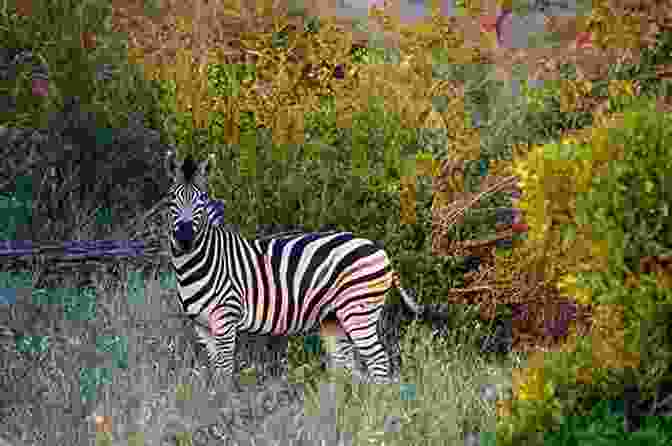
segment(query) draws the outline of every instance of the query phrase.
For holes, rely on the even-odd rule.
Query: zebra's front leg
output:
[[[214,335],[208,330],[200,326],[196,326],[196,330],[199,337],[199,342],[205,346],[208,356],[211,368],[211,383],[214,391],[221,392],[232,390],[233,386],[234,356],[237,337],[236,325],[232,325]]]

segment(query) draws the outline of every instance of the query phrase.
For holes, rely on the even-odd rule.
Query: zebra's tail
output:
[[[405,306],[418,317],[425,319],[446,320],[449,318],[447,310],[442,309],[440,305],[423,305],[417,302],[408,290],[404,289],[401,285],[400,281],[400,277],[398,273],[394,271],[393,276],[393,286],[398,289],[402,298],[402,301]]]

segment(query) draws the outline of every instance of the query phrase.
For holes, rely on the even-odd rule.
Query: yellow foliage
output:
[[[220,11],[225,15],[234,17],[238,17],[243,14],[242,7],[242,0],[220,0]]]
[[[485,12],[485,0],[465,0],[464,2],[466,11],[469,15],[474,16],[479,16]]]
[[[588,80],[564,80],[561,84],[560,94],[561,108],[561,112],[568,112],[575,111],[582,103],[585,98],[589,97],[592,87],[592,83]]]
[[[520,400],[542,400],[544,395],[543,367],[533,367],[535,368],[517,369],[513,369],[512,372],[514,396]]]
[[[617,368],[630,367],[637,368],[639,364],[639,352],[632,352],[626,351],[625,333],[624,326],[624,309],[623,305],[607,304],[596,305],[593,314],[593,323],[591,329],[591,342],[594,366],[604,368]]]
[[[529,238],[524,242],[516,242],[515,247],[509,256],[495,256],[495,264],[497,273],[496,278],[496,284],[498,288],[509,289],[515,285],[513,281],[516,277],[518,271],[533,271],[539,259],[539,253],[542,252],[543,245],[543,241],[533,240]]]
[[[621,95],[626,96],[634,96],[634,88],[632,80],[610,80],[608,88],[609,95],[613,97]]]
[[[642,17],[635,14],[624,14],[616,8],[613,0],[601,0],[593,2],[591,14],[585,21],[585,29],[593,33],[593,38],[597,47],[601,49],[606,49],[611,47],[637,49],[641,48],[642,44]]]
[[[496,400],[496,410],[497,416],[501,418],[508,417],[512,415],[512,401],[513,400],[509,399]]]
[[[175,18],[174,26],[175,24],[175,31],[179,34],[191,34],[193,31],[193,22],[191,18],[183,16],[179,16]]]
[[[557,285],[559,291],[562,295],[573,299],[578,303],[586,305],[592,303],[591,290],[588,288],[581,287],[577,285],[577,277],[573,274],[569,274],[560,279]]]
[[[239,126],[240,118],[240,105],[237,97],[231,96],[223,96],[214,98],[212,107],[213,111],[220,112],[225,117],[224,122],[224,127],[223,131],[225,140],[231,142],[231,144],[239,144],[240,140],[240,130]]]
[[[513,167],[513,162],[508,160],[490,160],[489,172],[493,175],[499,177],[513,176],[515,175]]]
[[[609,141],[609,128],[619,123],[618,116],[602,116],[593,129],[563,137],[560,142],[532,148],[527,154],[514,155],[513,172],[518,176],[523,195],[518,205],[524,212],[526,222],[529,226],[528,241],[545,242],[544,253],[553,252],[553,261],[546,265],[545,277],[559,279],[567,273],[566,269],[570,268],[572,272],[604,270],[608,264],[608,248],[605,241],[592,240],[590,227],[576,226],[576,194],[588,191],[595,176],[609,174],[610,161],[621,158],[624,148]],[[575,286],[575,277],[571,274],[557,285],[563,295],[574,296],[579,302],[590,302],[590,293]],[[560,229],[567,224],[575,225],[575,235],[570,239],[562,240],[559,236]],[[574,152],[589,149],[585,156],[566,159],[554,155],[550,158],[549,153]],[[577,86],[576,90],[583,93],[590,88]]]
[[[619,117],[601,115],[593,129],[564,137],[558,144],[532,148],[528,154],[514,154],[513,171],[520,179],[520,184],[523,191],[519,206],[524,212],[526,221],[530,227],[529,237],[509,258],[497,259],[498,277],[498,284],[515,275],[516,271],[526,271],[537,259],[546,258],[552,260],[545,262],[544,278],[547,283],[554,283],[561,295],[568,297],[581,304],[594,304],[591,289],[579,285],[578,275],[586,271],[605,271],[609,264],[609,246],[607,240],[596,240],[593,236],[590,225],[577,225],[576,220],[576,204],[577,194],[589,190],[593,178],[597,175],[608,175],[610,162],[623,156],[624,147],[609,141],[609,129],[619,123]],[[606,368],[639,367],[639,353],[629,351],[625,338],[622,309],[614,305],[593,305],[593,322],[590,343],[591,353],[584,360],[592,360],[593,368]],[[531,370],[524,381],[519,385],[521,398],[537,397],[541,392],[540,373]],[[590,149],[585,156],[575,159],[551,159],[547,154],[567,151]],[[587,368],[576,370],[576,382],[591,382],[593,377]],[[576,352],[578,338],[575,333],[568,338],[563,350],[569,353]],[[574,236],[565,238],[560,237],[561,230],[566,223],[574,226]],[[612,86],[619,91],[629,92],[627,84]]]
[[[412,176],[402,176],[400,184],[401,184],[400,198],[401,202],[400,216],[402,224],[415,224],[417,216],[415,207],[416,201],[416,179],[414,175]]]
[[[276,115],[276,119],[273,125],[273,136],[274,144],[279,146],[291,144],[300,144],[304,142],[304,112],[301,106],[294,105],[287,108],[285,113],[280,113]]]
[[[656,276],[657,286],[660,288],[672,288],[672,273],[668,270],[662,270],[662,269],[655,272]]]
[[[207,127],[210,112],[217,111],[224,115],[226,139],[234,143],[239,142],[238,124],[241,112],[252,111],[259,126],[270,129],[277,144],[302,142],[304,128],[303,115],[318,109],[320,96],[331,95],[336,98],[337,124],[344,128],[351,127],[354,116],[368,107],[370,98],[384,98],[385,112],[397,114],[408,128],[447,128],[451,139],[446,151],[454,151],[462,160],[478,158],[480,132],[465,128],[464,97],[451,89],[447,82],[433,79],[431,55],[435,49],[445,49],[451,63],[479,63],[484,60],[477,47],[464,49],[464,38],[455,25],[455,18],[442,15],[438,3],[434,5],[431,17],[413,25],[400,25],[397,17],[388,13],[390,5],[372,10],[370,20],[378,21],[384,31],[393,31],[399,34],[398,48],[403,63],[354,65],[350,63],[350,52],[353,45],[353,35],[338,26],[334,18],[320,16],[320,25],[316,33],[304,34],[301,26],[296,27],[296,17],[288,17],[284,11],[277,10],[277,2],[272,0],[257,1],[251,9],[238,0],[225,0],[216,8],[226,16],[236,16],[246,23],[255,23],[255,27],[237,33],[243,52],[255,58],[256,82],[242,82],[236,101],[223,97],[209,97],[206,66],[210,63],[222,63],[227,53],[219,48],[197,54],[187,49],[177,50],[175,61],[152,66],[139,51],[129,50],[129,58],[144,63],[147,77],[175,80],[177,111],[192,113],[195,128]],[[192,17],[174,17],[174,41],[202,39]],[[433,96],[447,96],[451,101],[448,111],[439,113],[432,106]],[[345,69],[345,78],[334,78],[332,69],[339,65]],[[274,39],[282,31],[285,45],[274,45]]]

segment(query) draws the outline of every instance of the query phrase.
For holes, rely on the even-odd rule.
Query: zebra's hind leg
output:
[[[328,368],[331,369],[347,369],[357,381],[362,381],[366,379],[366,372],[357,361],[355,348],[352,342],[346,334],[342,334],[326,335]]]
[[[355,349],[365,361],[367,370],[366,381],[376,383],[387,383],[398,382],[396,378],[390,378],[390,357],[387,350],[382,343],[378,335],[378,320],[380,316],[381,308],[374,308],[373,311],[362,312],[358,308],[358,313],[354,313],[349,322],[346,318],[346,314],[339,314],[339,319],[348,321],[344,325],[352,340],[350,345],[354,344]]]

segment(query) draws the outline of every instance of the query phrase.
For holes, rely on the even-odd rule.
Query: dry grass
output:
[[[193,445],[221,442],[230,437],[241,444],[276,444],[268,441],[296,438],[295,444],[335,444],[324,437],[339,438],[347,445],[348,436],[337,432],[350,432],[358,445],[366,438],[391,444],[431,438],[430,444],[462,444],[462,437],[468,432],[494,429],[494,406],[480,400],[479,385],[494,381],[505,388],[510,365],[486,363],[466,347],[475,341],[465,336],[472,331],[468,326],[454,326],[452,343],[432,346],[427,327],[414,328],[400,343],[404,361],[403,382],[416,384],[415,400],[403,401],[398,386],[369,387],[354,385],[348,377],[337,378],[337,397],[320,397],[321,393],[335,393],[315,360],[289,372],[289,381],[272,378],[267,371],[277,367],[278,351],[283,352],[282,339],[274,344],[269,337],[242,337],[236,361],[239,369],[246,364],[257,367],[258,384],[241,375],[239,388],[234,393],[214,394],[206,360],[196,343],[194,332],[178,306],[174,284],[163,289],[161,276],[168,271],[165,260],[165,210],[158,203],[153,211],[140,206],[127,217],[117,220],[102,234],[114,234],[114,239],[137,239],[158,243],[157,251],[140,258],[120,259],[89,259],[65,261],[17,260],[9,271],[30,271],[27,284],[20,288],[18,299],[0,318],[4,336],[0,345],[3,367],[13,372],[0,381],[3,399],[0,415],[3,424],[2,437],[11,438],[11,444],[54,445],[86,444],[97,437],[104,444],[121,445],[141,431],[145,444],[179,444],[180,439],[191,438]],[[100,228],[93,224],[84,224],[95,201],[89,191],[81,202],[71,193],[70,220],[50,220],[50,237],[55,240],[88,240],[100,238]],[[59,290],[69,290],[68,295],[75,298],[84,287],[91,287],[95,296],[95,314],[75,321],[59,299]],[[95,399],[82,401],[80,371],[89,368],[109,368],[109,381],[101,382]],[[47,351],[20,351],[15,347],[19,336],[46,336],[49,342]],[[128,348],[124,359],[94,347],[101,336],[115,337]],[[61,191],[44,189],[34,209],[49,209],[57,204]],[[385,432],[388,418],[397,417],[401,432]],[[451,418],[436,423],[431,415],[450,408]],[[34,301],[47,295],[55,301],[51,304]],[[141,276],[139,292],[132,279]],[[33,216],[38,219],[47,218],[40,211]],[[138,194],[132,187],[127,193],[132,197]]]
[[[108,444],[121,445],[141,431],[146,445],[179,444],[178,439],[190,437],[194,445],[231,438],[244,444],[256,438],[259,444],[272,444],[269,440],[304,439],[291,444],[323,444],[315,441],[338,427],[340,431],[354,433],[359,445],[364,438],[381,438],[383,421],[393,414],[401,419],[404,432],[400,438],[412,439],[431,431],[432,444],[460,444],[465,429],[493,429],[495,408],[479,400],[479,385],[493,382],[488,375],[496,372],[498,386],[505,384],[509,365],[493,367],[458,347],[431,345],[424,330],[413,329],[401,345],[405,360],[404,382],[415,383],[417,394],[414,401],[400,401],[399,388],[392,386],[371,388],[353,385],[347,377],[338,378],[338,396],[320,396],[321,392],[335,392],[337,388],[327,385],[327,376],[317,372],[309,363],[305,369],[311,378],[303,384],[294,380],[301,372],[292,372],[288,381],[258,374],[263,380],[255,384],[240,377],[240,387],[232,393],[214,394],[205,359],[196,345],[192,328],[179,314],[175,289],[161,289],[156,268],[145,275],[144,298],[127,289],[129,266],[121,266],[118,276],[107,273],[92,274],[88,283],[82,270],[60,276],[53,287],[80,288],[84,285],[93,286],[96,292],[96,314],[93,320],[69,321],[59,304],[47,312],[42,304],[33,304],[26,292],[0,323],[7,328],[6,334],[49,335],[49,349],[43,353],[16,351],[9,336],[2,345],[2,359],[15,374],[3,380],[4,403],[0,412],[5,428],[3,434],[27,444],[85,444],[95,436],[110,439]],[[110,381],[99,386],[97,399],[82,404],[78,374],[81,367],[106,367],[111,369]],[[100,335],[119,336],[128,347],[127,367],[120,366],[118,358],[92,347]],[[249,360],[259,347],[240,348],[238,362],[271,362],[268,354]],[[452,416],[437,423],[432,420],[431,413],[444,413],[449,407]],[[40,271],[36,270],[33,277],[40,277]]]

